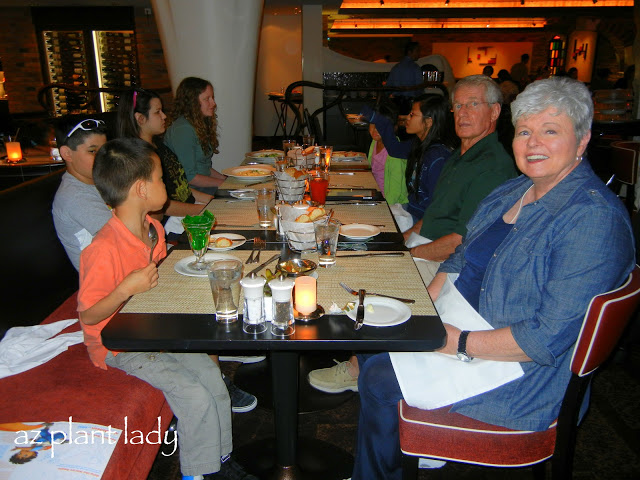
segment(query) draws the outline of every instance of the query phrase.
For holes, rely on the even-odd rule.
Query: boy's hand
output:
[[[135,270],[125,277],[119,286],[123,291],[127,293],[127,298],[133,295],[147,291],[157,286],[159,275],[157,266],[155,262],[150,262],[147,266],[141,269]]]

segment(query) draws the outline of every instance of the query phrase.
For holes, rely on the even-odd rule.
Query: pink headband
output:
[[[136,107],[137,95],[138,92],[136,91],[134,91],[133,96],[133,109],[135,110]]]

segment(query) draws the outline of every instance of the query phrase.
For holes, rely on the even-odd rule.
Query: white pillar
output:
[[[214,88],[219,128],[220,154],[214,156],[214,168],[219,170],[240,164],[246,152],[251,150],[254,87],[258,40],[264,0],[151,0],[157,21],[170,80],[174,91],[182,79],[189,76],[201,77],[211,82]]]
[[[323,62],[323,46],[322,5],[303,5],[302,42],[302,79],[322,84],[324,67]],[[323,105],[323,91],[315,88],[305,88],[303,93],[304,95],[304,107],[312,113]],[[322,114],[318,118],[322,125]]]

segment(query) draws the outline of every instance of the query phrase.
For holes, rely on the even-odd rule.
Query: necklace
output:
[[[522,208],[524,199],[526,195],[533,186],[532,184],[525,192],[521,198],[517,212],[515,214],[512,219],[508,222],[506,223],[513,224],[514,224],[520,213]]]

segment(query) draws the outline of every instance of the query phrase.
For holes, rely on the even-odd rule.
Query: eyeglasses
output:
[[[492,103],[488,102],[482,102],[473,101],[462,104],[460,103],[453,104],[453,111],[455,112],[459,112],[462,108],[463,106],[467,108],[469,110],[477,110],[480,106],[481,105],[485,104],[489,105]]]
[[[91,119],[85,119],[79,123],[67,134],[63,140],[60,145],[64,145],[73,134],[79,129],[86,131],[91,131],[105,125],[105,122],[101,120]]]

